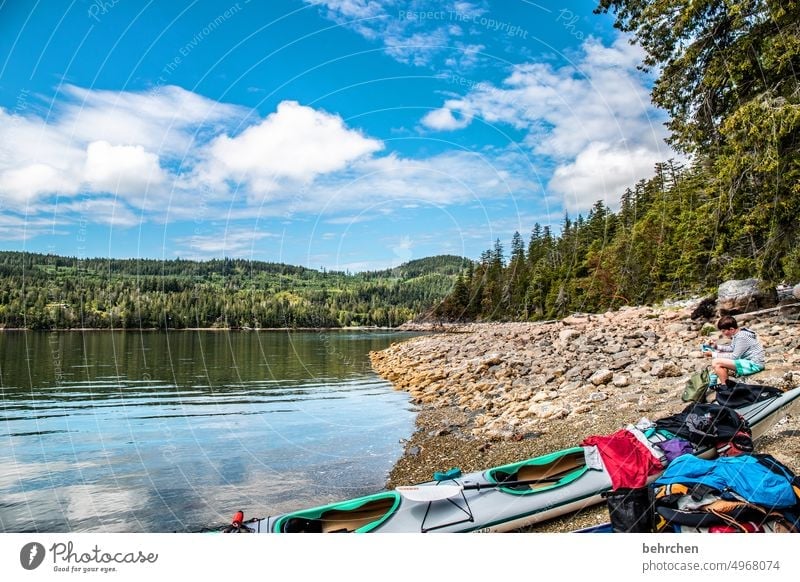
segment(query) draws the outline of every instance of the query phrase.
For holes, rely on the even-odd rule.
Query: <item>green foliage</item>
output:
[[[686,168],[671,161],[656,165],[654,177],[626,191],[618,214],[613,213],[601,202],[596,203],[586,219],[565,217],[561,235],[555,238],[547,228],[534,224],[525,252],[517,234],[511,241],[511,258],[506,267],[499,240],[492,251],[485,251],[477,265],[459,278],[453,292],[432,313],[437,317],[452,320],[506,321],[553,319],[575,312],[597,312],[625,305],[652,303],[688,294],[705,294],[725,279],[751,277],[757,273],[757,266],[751,252],[739,253],[722,243],[730,240],[722,226],[721,212],[712,187],[713,175],[702,164]],[[783,276],[796,282],[800,277],[800,254],[796,248],[779,254]],[[497,289],[511,292],[495,294]]]
[[[25,253],[0,252],[0,323],[7,327],[25,327],[33,329],[73,328],[191,328],[195,327],[268,328],[372,326],[391,327],[405,322],[437,305],[451,290],[457,275],[468,261],[459,257],[445,256],[414,261],[388,271],[350,275],[339,272],[323,272],[288,265],[231,259],[200,262],[183,260],[165,261],[148,260],[84,259]]]
[[[708,167],[707,181],[716,189],[717,253],[722,264],[721,272],[729,278],[750,274],[767,279],[781,279],[784,266],[783,257],[800,243],[796,220],[800,205],[800,3],[777,0],[698,0],[686,3],[673,0],[600,0],[596,12],[615,12],[617,28],[630,33],[646,52],[645,65],[661,70],[652,92],[653,102],[670,112],[671,142],[676,148],[695,155],[699,164]]]
[[[718,331],[717,330],[715,326],[710,324],[705,324],[700,331],[700,335],[706,337],[714,334]]]
[[[653,179],[643,180],[621,193],[619,214],[612,213],[602,202],[597,202],[586,219],[565,217],[560,235],[555,239],[538,224],[533,227],[524,261],[515,235],[510,264],[498,273],[496,252],[485,252],[458,298],[451,296],[441,305],[439,316],[468,319],[542,319],[562,316],[571,311],[597,311],[625,304],[642,304],[688,293],[703,294],[726,279],[756,277],[771,282],[800,280],[800,229],[796,228],[800,207],[800,45],[800,3],[775,0],[598,0],[597,12],[613,12],[617,26],[645,49],[644,67],[659,71],[651,95],[654,103],[669,112],[670,143],[694,160],[688,169],[670,161],[656,165]],[[498,300],[497,289],[511,289],[507,301]]]

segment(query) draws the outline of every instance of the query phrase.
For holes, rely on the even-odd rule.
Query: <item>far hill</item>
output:
[[[377,271],[371,271],[359,274],[364,278],[398,278],[407,279],[434,274],[445,275],[454,277],[463,272],[474,262],[467,258],[451,255],[440,255],[436,256],[418,259],[407,262],[393,268]]]
[[[0,325],[9,328],[53,329],[58,328],[178,328],[201,327],[268,328],[373,326],[394,327],[427,312],[438,304],[451,290],[458,273],[471,262],[467,259],[446,255],[412,261],[387,270],[354,274],[332,271],[322,271],[284,264],[240,259],[223,259],[206,261],[138,259],[83,259],[53,255],[0,251]]]

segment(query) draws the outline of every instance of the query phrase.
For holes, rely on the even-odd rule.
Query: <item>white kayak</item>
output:
[[[437,476],[437,480],[343,501],[235,524],[225,531],[249,531],[258,533],[417,532],[501,532],[514,530],[583,509],[604,501],[601,495],[612,489],[612,480],[593,446],[576,446],[518,462],[462,475],[456,471]],[[748,422],[754,440],[766,433],[800,398],[800,388],[794,388],[777,396],[736,409]],[[706,447],[695,451],[696,455],[706,458],[717,456],[715,448]],[[653,444],[668,438],[653,430],[646,438]],[[658,475],[650,475],[651,482]]]

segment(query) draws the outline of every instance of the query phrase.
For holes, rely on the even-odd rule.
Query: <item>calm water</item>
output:
[[[367,354],[409,335],[389,332],[180,332],[2,332],[0,341],[0,532],[184,532],[229,522],[234,511],[244,509],[246,517],[261,516],[379,491],[402,450],[401,441],[413,432],[415,413],[405,393],[395,391],[371,371]]]

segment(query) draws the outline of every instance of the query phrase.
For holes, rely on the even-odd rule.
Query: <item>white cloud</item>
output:
[[[176,86],[162,86],[149,91],[136,92],[91,90],[68,85],[66,92],[70,99],[61,109],[58,124],[64,134],[76,143],[89,143],[93,141],[106,141],[115,145],[134,145],[141,146],[163,158],[174,158],[181,160],[190,154],[194,146],[225,129],[241,127],[253,113],[250,109],[213,100]]]
[[[460,114],[458,118],[454,115],[454,110],[447,107],[434,110],[424,116],[421,121],[423,125],[434,130],[449,131],[463,128],[471,123],[471,116]]]
[[[555,171],[549,185],[550,189],[562,195],[565,209],[573,213],[586,210],[598,200],[602,200],[607,206],[617,207],[621,193],[644,176],[652,175],[655,162],[661,160],[654,158],[654,152],[643,147],[629,148],[622,144],[598,143],[591,143],[579,154],[573,162],[560,165]]]
[[[143,146],[113,146],[105,141],[96,141],[88,144],[84,177],[91,189],[99,192],[124,193],[136,194],[147,190],[149,186],[164,183],[166,175],[159,165],[158,156],[150,152],[146,152]]]
[[[440,29],[410,33],[404,29],[399,30],[394,26],[389,28],[383,38],[387,54],[400,62],[417,66],[427,66],[432,64],[435,56],[448,49],[449,35],[447,29]]]
[[[19,239],[54,231],[79,221],[127,228],[141,223],[216,222],[222,215],[230,223],[263,217],[293,220],[357,215],[367,221],[404,211],[409,205],[443,207],[458,203],[480,207],[487,201],[543,197],[524,155],[488,148],[480,154],[458,150],[418,159],[383,153],[384,143],[347,124],[340,116],[290,101],[281,102],[273,113],[233,132],[242,119],[239,107],[214,106],[203,98],[195,98],[176,88],[162,93],[161,107],[173,106],[178,95],[195,113],[177,113],[174,124],[156,107],[158,96],[99,94],[74,88],[72,96],[80,94],[91,124],[71,105],[54,104],[53,111],[67,111],[66,118],[54,113],[49,119],[0,113],[0,161],[0,198],[2,214],[12,224],[27,223],[28,228],[4,229],[6,240]],[[198,237],[180,242],[180,256],[242,255],[266,234],[255,233],[243,240],[242,235]],[[138,121],[129,130],[94,126],[108,118],[119,105]],[[467,122],[438,113],[425,121],[429,126],[448,127]],[[141,128],[173,126],[157,140],[141,137]],[[192,143],[192,158],[180,159],[180,148]],[[231,119],[209,114],[211,110],[229,111]],[[159,150],[159,142],[173,144]],[[204,125],[204,119],[213,119],[211,126]]]
[[[207,172],[214,180],[233,180],[237,182],[247,182],[252,190],[274,191],[284,178],[304,183],[310,181],[318,175],[343,169],[352,161],[380,150],[383,146],[380,141],[364,136],[362,132],[347,128],[341,118],[291,101],[285,101],[280,104],[275,112],[258,124],[248,128],[236,137],[220,136],[213,141],[208,149],[209,165]]]
[[[249,229],[242,229],[232,226],[225,230],[207,234],[198,234],[191,237],[182,237],[175,240],[176,246],[175,254],[183,258],[195,260],[203,260],[222,257],[244,257],[259,254],[260,250],[257,246],[258,241],[267,238],[276,238],[280,235]]]
[[[116,198],[102,197],[77,200],[72,200],[68,202],[59,204],[53,211],[61,214],[78,216],[82,222],[108,225],[120,227],[131,227],[140,224],[142,217],[130,209],[122,199]]]
[[[483,155],[462,151],[448,152],[422,160],[403,158],[394,154],[377,158],[367,158],[355,164],[347,171],[323,177],[301,193],[296,193],[290,203],[294,211],[330,215],[358,210],[394,212],[406,207],[411,203],[439,206],[474,203],[481,204],[489,200],[535,198],[541,196],[540,189],[531,176],[531,172],[523,155],[498,152]],[[280,211],[279,206],[266,211]]]
[[[533,154],[550,159],[555,166],[549,190],[562,197],[566,206],[573,210],[587,209],[598,199],[608,200],[609,205],[615,206],[624,187],[652,174],[655,163],[676,155],[664,142],[667,132],[663,125],[666,115],[652,106],[649,96],[649,79],[636,69],[642,58],[641,49],[629,44],[625,38],[620,37],[609,47],[590,37],[584,44],[581,59],[558,67],[548,63],[527,63],[516,66],[499,87],[486,83],[476,84],[464,98],[447,100],[442,107],[427,114],[421,121],[428,128],[442,130],[462,129],[476,116],[491,124],[506,124],[524,132],[524,142]]]
[[[62,224],[58,222],[51,216],[35,216],[27,215],[23,217],[12,214],[0,214],[0,233],[2,233],[2,240],[9,241],[18,241],[31,239],[43,235],[57,233],[61,233]]]
[[[3,194],[16,202],[23,202],[30,198],[43,194],[59,191],[69,194],[77,192],[77,184],[73,181],[67,181],[55,167],[43,163],[31,163],[21,167],[4,171],[1,176]]]
[[[373,0],[306,0],[307,3],[315,5],[327,7],[330,12],[332,17],[340,17],[358,19],[368,18],[378,16],[384,14],[384,10],[380,2]]]
[[[245,122],[250,112],[247,108],[219,103],[177,87],[161,87],[158,91],[142,92],[97,91],[68,86],[64,93],[67,101],[55,103],[47,121],[33,115],[12,114],[0,109],[0,195],[7,206],[19,210],[47,196],[73,196],[79,193],[112,192],[130,196],[135,204],[143,189],[164,183],[169,177],[161,168],[163,162],[180,163],[201,144],[225,128],[234,128]]]
[[[0,108],[0,198],[6,207],[21,209],[40,196],[59,192],[65,195],[72,195],[79,191],[80,183],[80,170],[83,160],[83,153],[80,147],[73,145],[60,129],[49,125],[39,118],[17,114],[9,114]]]
[[[473,22],[481,23],[480,17],[487,12],[483,2],[477,3],[460,0],[441,2],[433,2],[426,0],[303,0],[307,3],[325,8],[323,16],[353,30],[368,40],[383,42],[387,54],[400,62],[417,66],[432,66],[441,60],[448,67],[470,68],[478,64],[484,45],[456,40],[468,36],[497,33],[488,22],[481,26],[473,26]]]

